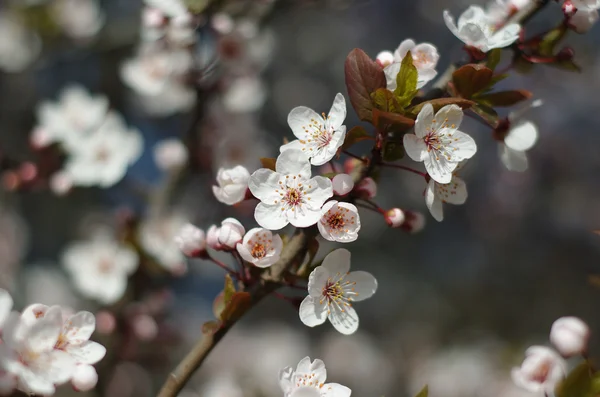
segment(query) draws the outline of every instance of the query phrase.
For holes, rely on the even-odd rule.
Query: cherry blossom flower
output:
[[[375,198],[377,194],[377,184],[372,177],[366,177],[360,181],[356,187],[356,193],[365,198],[370,199]]]
[[[220,228],[219,229],[219,235],[218,239],[219,243],[223,246],[231,249],[235,249],[237,244],[242,241],[243,237],[245,233],[245,228],[237,219],[233,218],[228,218],[223,220]]]
[[[565,377],[566,371],[566,364],[562,357],[553,350],[543,346],[533,346],[527,349],[525,353],[526,357],[520,367],[512,369],[511,374],[512,378],[516,385],[531,392],[547,392],[552,393],[559,382]]]
[[[402,61],[410,50],[413,60],[413,65],[416,67],[418,74],[417,88],[421,88],[437,76],[436,66],[439,59],[439,55],[435,46],[429,43],[422,43],[417,45],[411,38],[403,41],[395,51],[393,55],[394,57],[393,62],[384,68],[387,82],[387,88],[392,91],[396,89],[397,85],[396,79],[401,67]]]
[[[55,348],[62,331],[62,316],[60,307],[56,306],[51,308],[45,313],[43,318],[33,322],[23,321],[19,314],[15,312],[11,313],[5,324],[3,331],[3,342],[0,346],[0,366],[8,373],[17,378],[17,388],[26,393],[45,395],[55,394],[55,385],[64,384],[70,380],[76,367],[76,361],[73,356],[66,352]]]
[[[353,302],[361,301],[371,297],[377,290],[377,281],[371,274],[363,271],[349,272],[350,266],[350,252],[345,249],[337,249],[325,257],[322,264],[313,270],[309,277],[308,288],[309,295],[302,301],[299,312],[301,321],[307,326],[312,327],[322,324],[328,319],[331,323],[340,333],[348,335],[353,333],[358,329],[359,323],[358,315],[352,305]]]
[[[220,168],[217,173],[217,180],[218,186],[213,186],[213,192],[218,201],[228,205],[232,205],[244,201],[248,187],[248,181],[250,177],[250,174],[246,168],[240,165],[238,165],[230,169]]]
[[[389,226],[395,228],[400,227],[403,225],[406,218],[404,213],[405,212],[398,208],[394,208],[387,211],[386,211],[385,215],[385,219]]]
[[[120,244],[112,238],[103,234],[95,234],[91,240],[75,242],[67,246],[62,255],[62,261],[63,265],[72,278],[75,286],[85,297],[94,299],[103,304],[109,305],[115,303],[122,297],[126,290],[128,277],[137,269],[139,258],[135,251],[126,246]]]
[[[538,131],[536,125],[532,122],[527,120],[523,120],[511,127],[503,141],[499,147],[499,155],[502,162],[508,170],[522,172],[528,168],[528,160],[525,152],[534,146],[538,136]]]
[[[205,251],[207,244],[204,231],[191,224],[186,224],[181,228],[179,232],[174,238],[176,243],[184,254],[189,257],[196,257]]]
[[[358,233],[361,227],[360,219],[357,208],[352,204],[333,200],[324,204],[321,210],[322,217],[317,224],[320,233],[322,237],[329,241],[334,241],[344,243],[348,243],[354,241],[358,238]]]
[[[324,113],[321,116],[312,109],[302,106],[292,109],[288,116],[288,123],[294,134],[298,139],[291,142],[285,145],[281,146],[280,151],[283,152],[291,149],[302,150],[310,159],[312,164],[317,166],[325,164],[333,158],[344,141],[346,133],[346,126],[342,124],[346,117],[346,105],[344,96],[338,92],[329,113],[326,117]]]
[[[424,162],[427,171],[433,180],[442,184],[449,183],[452,178],[452,173],[461,161],[470,158],[476,153],[477,147],[475,141],[468,135],[458,130],[462,121],[463,115],[461,108],[456,105],[448,105],[443,107],[434,116],[434,110],[432,104],[426,104],[418,115],[415,124],[415,134],[405,134],[403,140],[405,149],[410,158],[419,162]]]
[[[98,374],[93,366],[83,364],[85,365],[77,365],[72,377],[71,382],[73,386],[76,391],[83,392],[91,390],[95,387],[98,381]]]
[[[327,199],[333,196],[332,183],[330,179],[320,176],[311,178],[311,166],[306,155],[298,149],[289,149],[280,154],[276,162],[276,172],[265,168],[258,170],[252,174],[249,180],[249,188],[253,195],[262,201],[255,208],[255,219],[260,226],[270,230],[277,230],[283,228],[289,223],[297,227],[307,227],[317,223],[321,216],[321,208]]]
[[[263,268],[269,267],[278,261],[283,247],[282,238],[278,235],[273,235],[271,231],[263,228],[253,228],[246,233],[242,242],[237,244],[236,248],[242,258],[258,267]]]
[[[454,35],[467,45],[474,47],[483,52],[487,52],[495,48],[501,48],[506,47],[514,43],[519,37],[521,26],[516,23],[509,24],[497,29],[493,21],[481,7],[472,5],[465,11],[462,14],[458,20],[458,25],[454,23],[454,19],[448,11],[444,11],[444,18],[446,25]]]
[[[155,8],[161,11],[165,14],[170,17],[175,17],[187,14],[188,11],[183,0],[143,0],[147,6]]]
[[[585,353],[587,349],[588,342],[590,335],[590,331],[588,325],[583,321],[576,317],[562,317],[555,321],[551,327],[550,336],[550,340],[559,352],[565,357],[569,357]]]
[[[206,238],[207,245],[211,248],[212,248],[216,250],[221,250],[223,245],[219,242],[219,238],[220,228],[215,225],[211,225],[207,231]]]
[[[376,62],[383,68],[385,68],[395,61],[394,55],[392,52],[388,51],[381,51],[376,57]]]
[[[304,357],[298,364],[295,370],[289,366],[279,371],[279,377],[280,385],[284,393],[284,397],[350,397],[351,391],[348,387],[335,383],[325,383],[327,376],[325,365],[322,360],[317,359],[311,362],[310,357]]]
[[[600,0],[571,0],[571,1],[575,7],[579,10],[595,10],[600,9]]]
[[[508,18],[527,7],[531,4],[533,0],[491,0],[488,5],[486,10],[486,14],[488,18],[494,25],[498,26],[502,25],[507,22]]]
[[[187,269],[185,258],[175,238],[181,230],[183,226],[187,224],[187,218],[182,214],[175,212],[174,213],[152,216],[144,220],[139,227],[139,240],[142,248],[154,258],[160,266],[173,274],[178,275],[184,274]]]
[[[96,35],[105,23],[105,14],[103,13],[98,0],[55,0],[51,7],[56,21],[67,35],[75,39],[87,39]]]
[[[187,163],[188,157],[187,149],[180,139],[166,139],[157,143],[154,147],[154,151],[153,151],[155,162],[160,169],[164,171],[175,171],[180,169]]]
[[[336,195],[344,196],[352,191],[354,187],[354,181],[351,175],[345,174],[336,174],[332,180],[333,190]]]
[[[228,111],[235,113],[241,113],[258,111],[263,106],[267,96],[266,88],[259,78],[255,76],[256,77],[243,77],[235,79],[227,88],[223,96],[223,104]]]
[[[443,203],[448,203],[456,205],[460,205],[465,203],[467,198],[467,191],[465,182],[454,174],[449,184],[440,184],[432,179],[430,180],[425,193],[425,198],[426,204],[432,216],[440,223],[443,219]]]
[[[0,16],[0,70],[12,73],[20,72],[26,68],[35,61],[41,50],[41,41],[37,35],[30,31],[9,14],[8,10],[5,9]]]

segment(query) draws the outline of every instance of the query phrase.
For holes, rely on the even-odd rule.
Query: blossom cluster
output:
[[[4,290],[0,290],[0,327],[2,334],[0,349],[0,394],[7,394],[15,388],[26,393],[45,395],[53,395],[57,386],[70,382],[75,390],[84,391],[92,389],[96,384],[98,377],[93,365],[100,361],[106,353],[106,349],[99,343],[89,340],[95,329],[95,318],[93,314],[85,311],[74,313],[59,306],[48,306],[40,304],[33,304],[24,309],[22,313],[11,311],[13,303],[11,296]]]

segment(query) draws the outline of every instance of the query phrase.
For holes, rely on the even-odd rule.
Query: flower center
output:
[[[110,152],[107,148],[103,147],[101,147],[96,151],[95,156],[96,161],[102,163],[106,162],[109,158],[110,156]]]
[[[327,223],[331,229],[336,230],[340,230],[341,228],[342,230],[345,225],[345,220],[344,216],[339,212],[341,211],[338,211],[331,215],[330,215],[328,219],[327,218]]]
[[[299,189],[293,188],[288,188],[284,197],[284,201],[289,205],[294,207],[298,205],[302,202],[302,198],[303,194]]]
[[[59,349],[59,350],[63,349],[68,345],[68,341],[63,333],[61,333],[54,347],[55,349]]]
[[[429,60],[427,54],[424,52],[420,51],[413,54],[413,64],[417,67],[421,67],[427,64]]]
[[[265,245],[260,243],[257,243],[252,247],[251,254],[253,257],[258,259],[263,258],[266,256],[266,249]]]
[[[296,387],[316,387],[320,388],[324,386],[324,384],[323,383],[319,383],[315,373],[312,373],[308,374],[296,375]]]
[[[322,297],[319,304],[326,302],[328,307],[328,312],[330,312],[330,305],[342,312],[345,311],[344,307],[350,307],[353,300],[353,296],[358,295],[355,291],[356,282],[344,281],[346,274],[342,275],[338,272],[334,278],[330,277],[325,284],[322,291]]]
[[[113,268],[113,264],[111,260],[106,258],[104,258],[99,261],[98,265],[98,269],[99,273],[103,274],[107,274],[111,272]]]
[[[540,383],[544,383],[546,380],[550,371],[550,365],[548,362],[544,362],[540,367],[538,370],[533,373],[532,380]]]

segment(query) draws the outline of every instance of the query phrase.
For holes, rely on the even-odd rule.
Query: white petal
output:
[[[536,142],[538,137],[538,130],[535,124],[530,121],[522,121],[511,128],[507,136],[505,137],[504,142],[509,148],[518,151],[526,151],[532,148]]]
[[[351,397],[351,389],[345,386],[335,383],[328,383],[321,388],[322,392],[321,397]]]
[[[303,151],[306,145],[301,143],[299,139],[297,139],[281,146],[280,147],[280,153],[281,153],[287,150],[298,150]]]
[[[498,31],[490,38],[489,43],[489,49],[498,48],[503,48],[508,46],[512,44],[519,38],[519,34],[521,30],[521,26],[518,24],[511,24],[506,26]]]
[[[430,151],[425,158],[424,163],[426,169],[431,178],[436,182],[445,184],[450,182],[452,178],[452,174],[456,167],[458,163],[454,162],[449,162],[446,158],[442,156],[438,156],[434,151]]]
[[[87,341],[95,330],[95,317],[92,313],[85,311],[81,311],[69,318],[66,323],[63,332],[70,342]]]
[[[470,23],[479,23],[484,22],[486,18],[486,14],[482,7],[473,5],[472,4],[469,8],[462,13],[458,20],[458,28],[461,29],[465,24]]]
[[[454,176],[449,184],[443,186],[445,190],[443,193],[438,190],[438,197],[444,201],[451,204],[458,205],[464,204],[468,196],[465,182],[461,178]],[[438,189],[439,189],[441,185],[437,185]]]
[[[276,163],[276,172],[283,175],[297,175],[302,179],[309,179],[311,175],[311,166],[307,156],[301,150],[286,150],[278,156]]]
[[[307,204],[313,209],[320,211],[321,208],[326,201],[333,196],[333,185],[330,179],[322,176],[317,176],[304,183],[307,189],[305,190],[306,194],[310,199]]]
[[[248,182],[248,187],[253,195],[266,204],[273,204],[280,199],[280,195],[276,190],[280,188],[279,182],[283,179],[282,175],[275,172],[269,169],[261,168],[252,174]]]
[[[391,64],[384,68],[384,72],[386,77],[387,85],[387,89],[388,89],[392,91],[396,89],[397,87],[397,83],[396,79],[402,65],[398,62],[396,62]]]
[[[327,270],[328,270],[331,275],[340,274],[346,274],[350,269],[351,253],[346,249],[341,248],[335,250],[326,256],[323,261],[321,266]]]
[[[276,205],[270,205],[262,203],[259,203],[255,209],[255,213],[254,214],[256,222],[261,226],[267,229],[272,230],[277,230],[281,229],[286,226],[289,222],[285,213],[286,211],[281,210],[280,206]]]
[[[330,277],[331,273],[328,269],[322,266],[318,266],[311,272],[309,276],[308,287],[308,291],[309,295],[315,298],[320,298],[322,295],[327,281]]]
[[[528,161],[527,156],[525,152],[517,151],[513,150],[509,148],[503,144],[499,144],[499,155],[502,162],[508,170],[513,171],[519,172],[523,172],[527,170],[528,166]]]
[[[413,57],[416,56],[425,60],[425,62],[417,63],[416,65],[419,73],[425,69],[434,69],[436,66],[439,59],[439,55],[436,47],[429,43],[420,43],[411,50]]]
[[[415,41],[411,39],[407,39],[403,41],[402,41],[394,53],[395,61],[397,62],[401,62],[408,52],[408,51],[412,51],[413,49],[416,45]]]
[[[311,226],[317,223],[321,216],[320,208],[312,208],[306,205],[298,207],[295,211],[290,210],[286,211],[288,220],[293,226],[303,228]]]
[[[432,104],[426,104],[421,110],[417,116],[414,129],[415,131],[415,135],[420,138],[424,138],[429,132],[432,128],[432,125],[434,117],[434,110]]]
[[[33,324],[29,330],[28,337],[26,341],[28,348],[37,353],[52,350],[58,340],[62,327],[62,322],[58,323],[48,318],[48,311],[46,316],[41,320]]]
[[[293,390],[289,397],[321,397],[321,391],[318,389],[314,387],[310,386],[301,386]]]
[[[356,282],[354,289],[355,295],[352,296],[353,301],[361,301],[369,298],[376,292],[378,284],[374,276],[367,272],[363,271],[355,271],[348,274],[344,279],[344,281],[352,282]]]
[[[417,88],[419,89],[426,85],[429,81],[433,80],[437,75],[437,71],[436,70],[431,68],[432,69],[419,69],[418,72],[418,81]]]
[[[462,121],[463,117],[463,113],[462,109],[458,106],[453,104],[445,106],[436,113],[434,118],[435,122],[432,122],[432,130],[439,131],[443,128],[454,130],[458,129]]]
[[[423,139],[420,138],[413,134],[405,134],[403,138],[403,144],[406,152],[411,159],[418,162],[422,162],[427,156],[427,147]]]
[[[328,125],[332,127],[335,130],[339,129],[343,123],[347,115],[346,104],[344,96],[340,93],[338,93],[335,98],[331,108],[328,115]]]
[[[331,311],[328,317],[331,323],[337,331],[345,335],[349,335],[354,333],[358,329],[359,325],[359,319],[357,314],[355,310],[352,306],[343,306],[342,308],[331,305],[330,308]]]
[[[451,158],[453,162],[459,162],[470,158],[474,156],[477,151],[477,147],[476,143],[472,137],[461,131],[456,130],[452,134],[452,138],[453,140],[449,146]]]
[[[294,134],[298,139],[306,139],[308,136],[304,128],[312,130],[312,120],[315,120],[319,125],[323,125],[324,123],[322,116],[317,113],[313,110],[307,107],[303,106],[299,106],[291,110],[288,116],[288,123]]]
[[[425,196],[426,204],[432,216],[440,223],[443,219],[443,212],[442,201],[436,196],[435,191],[435,180],[430,180],[426,190]]]
[[[292,379],[294,372],[293,368],[289,367],[285,367],[279,371],[279,383],[281,388],[285,395],[287,395],[292,391],[293,387]]]
[[[310,327],[318,326],[324,323],[327,318],[327,306],[325,302],[321,303],[316,299],[308,295],[302,302],[300,306],[299,313],[300,318],[303,323],[304,324]]]
[[[100,344],[92,341],[86,341],[82,343],[77,345],[68,345],[65,350],[68,353],[77,361],[77,363],[93,365],[100,361],[104,357],[106,353],[106,348]]]
[[[304,357],[298,364],[296,370],[296,380],[302,378],[306,379],[306,374],[312,377],[312,381],[318,384],[325,382],[327,375],[325,365],[323,361],[319,359],[315,359],[315,360],[311,362],[309,357]],[[312,385],[313,387],[316,385]]]
[[[5,321],[8,317],[11,311],[13,306],[13,302],[12,298],[8,292],[4,289],[0,289],[0,330],[1,330]]]
[[[69,354],[60,350],[53,350],[42,359],[39,361],[47,360],[46,365],[43,365],[44,369],[44,377],[57,385],[63,384],[70,380],[76,365],[74,358]]]
[[[453,16],[446,10],[445,9],[443,13],[444,21],[447,27],[456,37],[460,38],[458,27],[456,25]]]

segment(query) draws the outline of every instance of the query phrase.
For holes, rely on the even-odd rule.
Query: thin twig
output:
[[[383,162],[379,165],[383,166],[400,169],[422,176],[423,178],[427,178],[427,174],[423,172],[413,169],[409,167],[398,164],[384,163]]]

